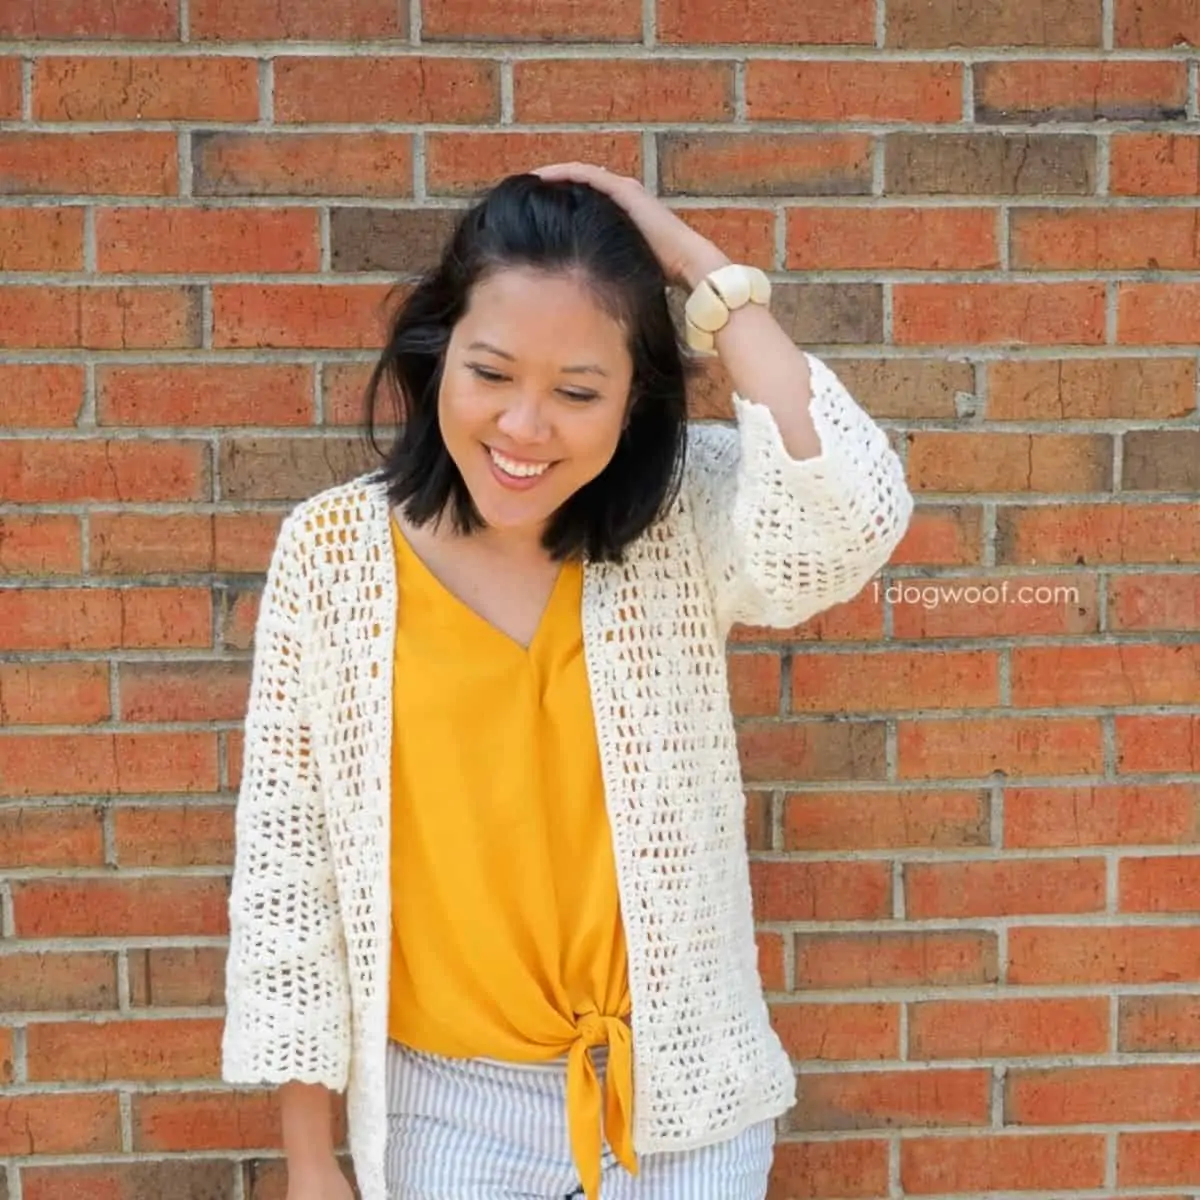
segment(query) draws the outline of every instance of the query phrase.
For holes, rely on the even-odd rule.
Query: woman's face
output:
[[[540,534],[549,518],[576,491],[600,474],[613,456],[624,428],[633,369],[622,326],[599,307],[586,287],[573,276],[510,267],[488,277],[474,288],[466,311],[453,331],[447,350],[439,398],[439,419],[443,439],[485,523],[491,528]]]

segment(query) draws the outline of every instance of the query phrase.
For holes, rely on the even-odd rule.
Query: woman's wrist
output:
[[[703,240],[688,256],[679,268],[679,276],[684,286],[690,291],[694,290],[711,272],[723,266],[730,264],[731,260],[716,246]]]

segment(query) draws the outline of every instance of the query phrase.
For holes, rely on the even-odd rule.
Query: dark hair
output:
[[[446,347],[474,286],[494,271],[508,266],[530,266],[551,271],[578,270],[605,309],[625,326],[633,365],[628,424],[613,457],[602,472],[565,501],[549,522],[542,543],[553,557],[621,561],[623,550],[665,510],[677,492],[686,446],[686,381],[690,370],[668,307],[665,276],[643,235],[616,202],[592,187],[572,182],[547,182],[534,175],[516,175],[503,180],[461,217],[438,264],[418,281],[391,319],[388,341],[366,387],[366,426],[372,444],[385,460],[375,477],[387,484],[389,500],[419,526],[445,513],[459,532],[468,533],[484,525],[441,435],[437,407]],[[386,454],[375,442],[377,397],[383,382],[389,383],[400,431]]]

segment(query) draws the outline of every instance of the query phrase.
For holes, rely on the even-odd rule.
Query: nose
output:
[[[517,443],[534,443],[545,439],[547,428],[542,405],[538,396],[527,394],[512,399],[504,408],[497,419],[497,425],[506,437]]]

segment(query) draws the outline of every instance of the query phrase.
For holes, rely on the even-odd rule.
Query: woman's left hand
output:
[[[635,179],[614,174],[601,167],[584,163],[573,162],[549,165],[536,169],[533,173],[546,180],[569,180],[589,185],[609,196],[622,207],[642,232],[670,281],[683,287],[694,288],[708,273],[730,261],[715,245],[689,226]]]

